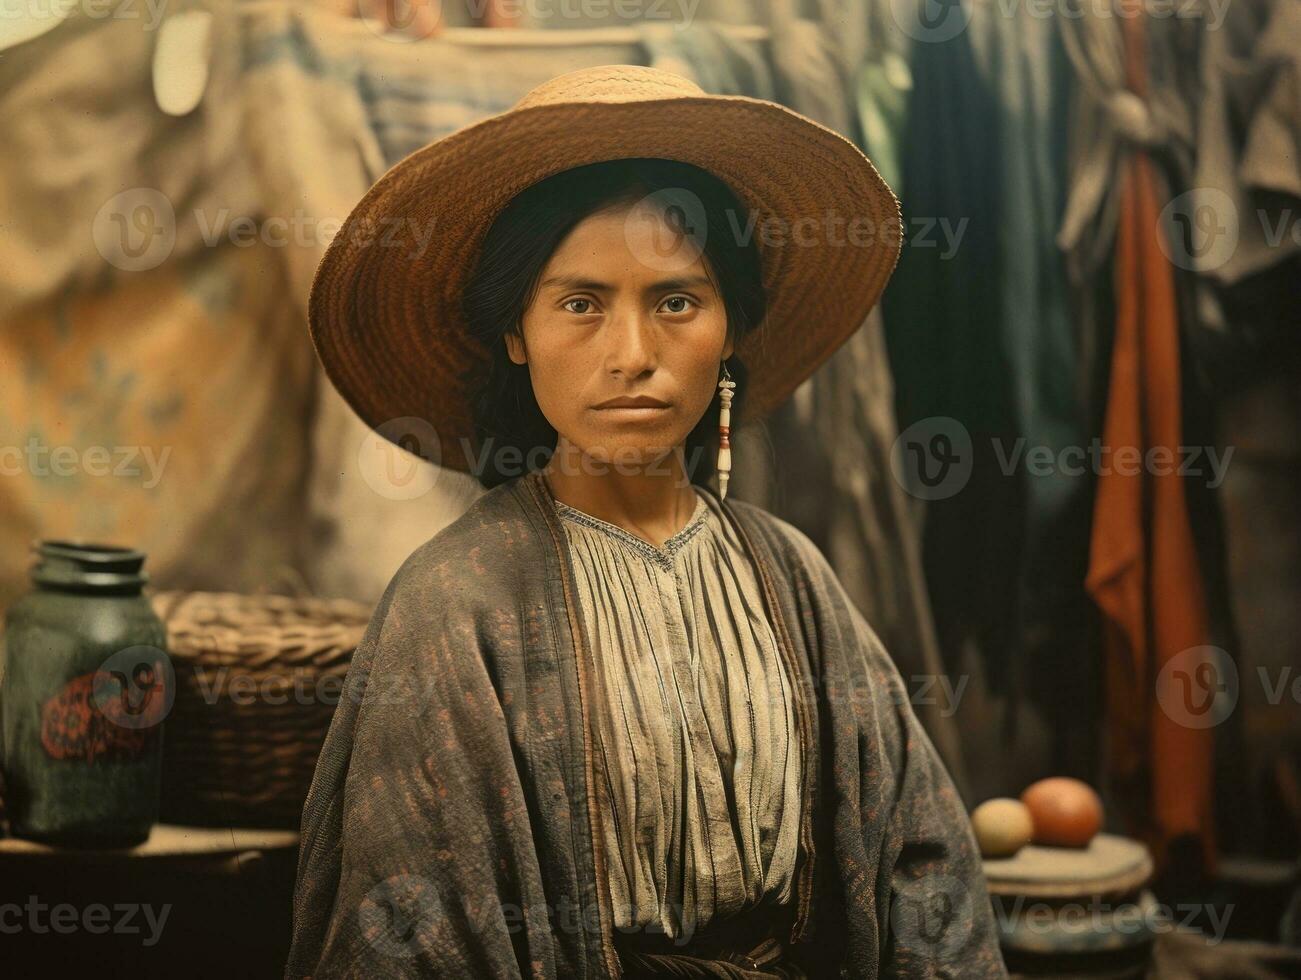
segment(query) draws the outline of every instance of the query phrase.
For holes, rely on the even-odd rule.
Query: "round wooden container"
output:
[[[1153,864],[1147,848],[1136,840],[1100,833],[1084,849],[1029,845],[1010,858],[984,860],[983,865],[1008,968],[1028,976],[1141,977],[1149,961],[1159,910],[1153,895],[1144,888],[1152,876]]]

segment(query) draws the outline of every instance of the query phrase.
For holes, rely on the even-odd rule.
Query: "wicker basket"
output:
[[[168,645],[176,675],[176,699],[165,723],[161,821],[196,826],[231,826],[297,829],[319,752],[353,654],[363,635],[372,610],[351,600],[198,592],[160,592],[150,597],[155,610],[166,625]]]

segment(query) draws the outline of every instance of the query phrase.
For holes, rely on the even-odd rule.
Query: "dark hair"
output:
[[[547,261],[576,225],[595,213],[654,194],[672,209],[681,201],[687,221],[680,230],[693,237],[724,303],[728,327],[735,342],[760,324],[767,308],[758,249],[743,233],[751,227],[747,210],[721,179],[693,165],[665,159],[631,158],[580,166],[553,175],[521,191],[498,216],[486,234],[474,273],[463,292],[462,306],[470,334],[491,353],[487,368],[476,368],[467,380],[475,432],[485,465],[474,475],[488,488],[522,474],[523,468],[504,469],[501,460],[522,461],[524,466],[543,466],[556,446],[557,434],[543,414],[534,395],[528,366],[511,362],[503,338],[509,333],[519,333],[522,319]],[[715,399],[686,440],[687,478],[700,483],[714,475],[719,400]],[[732,417],[736,420],[745,389],[745,367],[734,353],[725,363],[737,385]]]

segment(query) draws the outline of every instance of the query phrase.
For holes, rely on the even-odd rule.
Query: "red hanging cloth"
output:
[[[1200,726],[1177,699],[1178,685],[1157,689],[1161,669],[1178,657],[1172,670],[1204,681],[1197,649],[1209,642],[1205,593],[1178,464],[1182,437],[1179,327],[1173,271],[1160,242],[1161,181],[1147,152],[1128,146],[1117,173],[1121,182],[1115,261],[1116,324],[1103,442],[1109,451],[1098,477],[1086,587],[1104,615],[1105,696],[1108,731],[1107,760],[1117,797],[1131,807],[1129,831],[1150,845],[1159,871],[1166,866],[1168,844],[1176,836],[1191,835],[1200,843],[1205,869],[1213,868],[1215,857],[1212,803],[1213,726]],[[1128,85],[1141,98],[1146,90],[1145,23],[1137,10],[1121,13]],[[1141,455],[1139,464],[1131,466],[1135,451]]]

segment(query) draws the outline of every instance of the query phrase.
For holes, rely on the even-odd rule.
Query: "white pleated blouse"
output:
[[[687,524],[659,548],[622,528],[557,501],[575,571],[584,627],[596,664],[594,723],[597,746],[597,794],[607,861],[609,894],[617,928],[658,930],[673,938],[689,936],[716,916],[730,915],[760,903],[784,903],[790,899],[798,841],[801,763],[790,678],[781,659],[753,565],[715,498],[697,490],[697,508]]]

